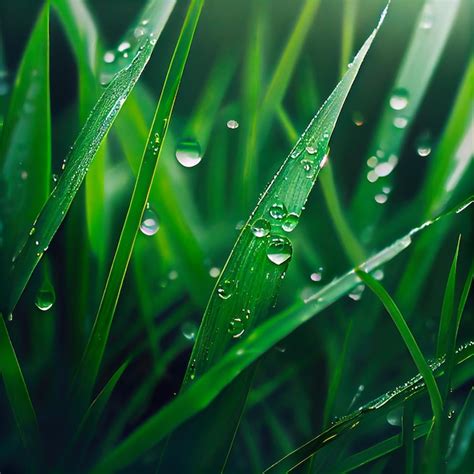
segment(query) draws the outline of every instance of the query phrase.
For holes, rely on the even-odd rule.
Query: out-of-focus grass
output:
[[[0,4],[0,112],[0,260],[2,269],[0,339],[0,437],[0,466],[7,472],[218,472],[287,472],[382,472],[398,465],[403,472],[467,472],[472,439],[473,322],[469,296],[473,274],[472,231],[472,60],[469,42],[469,2],[432,0],[392,3],[370,52],[367,43],[353,61],[354,49],[369,35],[385,5],[383,0],[334,2],[321,0],[243,2],[148,0],[141,9],[131,1],[52,0],[25,10],[11,2]],[[288,143],[293,146],[326,95],[330,97],[285,162]],[[315,182],[332,133],[328,163]],[[148,146],[156,131],[160,136],[155,150]],[[396,325],[383,312],[386,305]]]

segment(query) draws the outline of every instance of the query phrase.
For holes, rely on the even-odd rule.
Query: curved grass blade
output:
[[[31,227],[30,234],[20,247],[9,273],[9,282],[8,297],[2,304],[6,314],[10,313],[15,306],[35,268],[63,220],[93,160],[98,149],[126,99],[141,75],[152,53],[158,37],[161,33],[174,7],[175,0],[156,0],[152,6],[148,34],[143,35],[135,44],[135,55],[129,54],[125,64],[121,64],[122,68],[116,73],[95,105],[66,159],[64,170],[56,186]]]
[[[0,264],[6,277],[6,269],[10,267],[18,241],[27,234],[35,217],[48,197],[51,179],[51,127],[49,81],[49,6],[47,2],[40,13],[23,55],[16,78],[0,139]],[[8,294],[7,284],[3,284],[1,289]]]
[[[92,470],[93,474],[112,472],[119,468],[123,468],[130,464],[184,422],[207,406],[230,380],[236,377],[241,371],[244,365],[248,367],[255,359],[255,355],[250,347],[249,338],[241,343],[239,348],[232,349],[220,362],[188,389],[146,421],[113,450],[106,454]],[[389,392],[339,421],[302,448],[296,451],[271,467],[266,471],[283,472],[284,468],[288,469],[292,467],[299,461],[303,461],[313,454],[318,449],[349,429],[363,417],[365,419],[385,413],[415,396],[422,394],[426,389],[422,378],[419,374],[401,386]],[[458,350],[456,354],[456,367],[460,369],[472,363],[474,355],[474,343],[469,343]],[[439,362],[433,364],[432,369],[442,372],[443,364]],[[464,373],[464,377],[458,384],[464,383],[471,376]]]
[[[264,473],[277,472],[285,472],[298,466],[315,453],[342,435],[355,429],[360,423],[382,415],[426,392],[426,387],[422,374],[418,374],[405,383],[363,406],[354,412],[342,418],[330,427],[308,442],[295,450],[266,469]],[[474,341],[457,350],[457,359],[460,365],[472,365],[474,354]],[[438,360],[430,365],[430,372],[433,378],[433,373],[437,376],[442,375],[444,368],[443,360]],[[465,377],[460,381],[460,385],[466,381]]]
[[[77,411],[81,413],[84,406],[89,400],[93,390],[107,342],[114,314],[143,213],[146,208],[156,168],[166,136],[175,101],[203,4],[203,0],[192,0],[182,28],[181,33],[169,66],[168,71],[143,154],[135,185],[123,227],[91,334],[76,375],[75,389],[73,394]]]
[[[98,464],[96,471],[101,472],[109,470],[124,463],[129,463],[156,444],[188,419],[203,410],[220,394],[222,390],[255,361],[296,329],[353,289],[361,281],[353,270],[335,280],[307,300],[307,304],[297,303],[260,325],[246,338],[232,348],[205,374],[199,378],[169,404],[150,418]],[[371,271],[391,260],[409,246],[413,237],[428,228],[433,223],[428,223],[416,228],[374,256],[362,265],[366,271]],[[467,207],[464,203],[449,213],[439,217],[438,221]],[[474,347],[468,346],[467,351],[474,352]],[[465,359],[458,355],[458,360]]]
[[[27,451],[32,457],[32,464],[36,460],[39,453],[40,439],[36,414],[32,404],[30,395],[24,379],[22,371],[8,333],[4,318],[0,312],[0,370],[5,386],[6,391],[14,417],[21,440]]]
[[[363,230],[369,225],[377,225],[384,208],[375,201],[374,196],[381,193],[383,187],[392,187],[393,181],[391,171],[396,166],[400,152],[409,132],[411,123],[417,113],[450,34],[461,0],[446,1],[442,0],[426,0],[417,20],[414,32],[385,106],[382,117],[379,123],[367,155],[376,157],[377,165],[369,177],[364,169],[351,205],[351,211],[359,231]]]
[[[425,382],[430,398],[434,419],[439,422],[442,419],[443,403],[440,392],[431,370],[403,316],[394,301],[383,287],[374,277],[363,271],[356,269],[356,273],[363,282],[373,291],[383,304],[390,315],[406,346],[411,355],[414,362]]]

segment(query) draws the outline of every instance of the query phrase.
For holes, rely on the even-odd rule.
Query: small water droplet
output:
[[[358,127],[364,125],[364,119],[363,115],[359,112],[354,112],[352,118],[354,124]]]
[[[298,214],[294,213],[289,213],[284,219],[282,225],[282,229],[286,232],[291,232],[295,229],[298,224],[299,220],[299,218]]]
[[[35,300],[35,304],[38,309],[42,311],[46,311],[50,309],[53,305],[55,301],[56,296],[53,288],[50,286],[45,288],[40,289],[37,294]]]
[[[285,205],[283,204],[276,203],[271,206],[271,207],[269,211],[271,217],[276,220],[282,220],[287,214],[287,210]]]
[[[322,280],[323,272],[323,267],[320,267],[317,272],[313,272],[310,276],[310,279],[315,282],[321,281]]]
[[[421,157],[426,157],[430,154],[432,149],[431,146],[431,139],[429,133],[426,132],[421,135],[420,136],[417,140],[416,146],[418,155]]]
[[[277,265],[280,265],[287,261],[291,258],[292,254],[292,246],[290,241],[286,237],[274,236],[271,240],[269,245],[267,249],[267,256],[269,260]]]
[[[26,180],[28,177],[28,172],[24,170],[22,170],[20,176],[22,180]]]
[[[379,194],[376,194],[374,198],[377,203],[379,204],[383,204],[387,202],[388,198],[389,197],[385,194],[381,194],[383,193]]]
[[[105,63],[110,64],[114,62],[115,60],[115,53],[112,51],[108,51],[104,54],[104,58],[103,58]]]
[[[409,96],[408,92],[404,89],[403,88],[399,88],[394,90],[391,97],[390,98],[390,105],[392,109],[397,110],[402,110],[406,108],[408,104],[409,100]]]
[[[270,224],[267,220],[263,218],[258,218],[253,224],[251,228],[253,234],[258,238],[266,237],[270,232],[271,228]]]
[[[302,167],[305,172],[307,178],[311,179],[315,176],[316,172],[313,160],[309,159],[303,159],[301,162]]]
[[[195,166],[200,163],[202,158],[201,149],[199,143],[195,140],[189,139],[180,141],[177,147],[175,155],[177,160],[182,166],[190,168]]]
[[[239,123],[235,120],[232,119],[232,120],[227,121],[227,128],[232,129],[237,129],[239,127]]]
[[[10,323],[13,319],[13,314],[11,313],[7,316],[7,319]]]
[[[392,426],[401,426],[403,410],[401,407],[392,410],[388,413],[386,418],[388,423]]]
[[[232,296],[234,287],[234,282],[231,280],[224,280],[219,286],[217,290],[218,296],[222,299],[226,300],[230,298]]]
[[[178,277],[179,276],[177,271],[175,270],[171,270],[168,274],[168,276],[169,280],[173,281],[177,279]]]
[[[370,156],[367,161],[367,165],[372,168],[376,168],[374,167],[378,164],[378,160],[377,157],[373,156]]]
[[[364,291],[365,287],[363,284],[356,286],[353,291],[350,292],[348,296],[353,300],[355,301],[359,301],[361,299],[363,291]]]
[[[393,119],[393,124],[396,128],[403,129],[407,126],[408,122],[408,120],[406,117],[398,116]]]
[[[372,183],[376,182],[378,178],[378,174],[373,170],[371,170],[367,175],[367,180]]]
[[[194,322],[190,321],[188,321],[183,323],[181,327],[181,331],[186,340],[194,340],[197,332],[197,326]]]
[[[244,319],[240,316],[236,317],[234,317],[229,323],[228,331],[232,336],[233,338],[237,338],[241,337],[244,333],[246,324]]]
[[[379,281],[383,279],[384,277],[384,273],[382,269],[378,269],[373,272],[373,277],[377,280]]]
[[[209,275],[213,278],[217,278],[220,274],[220,269],[216,267],[211,267],[209,271]]]
[[[142,219],[140,226],[140,229],[142,233],[148,236],[151,236],[157,233],[160,227],[158,218],[155,212],[150,208],[146,208],[143,214]]]
[[[307,146],[306,149],[307,153],[311,154],[309,155],[314,155],[317,151],[317,149],[315,147],[311,146]]]

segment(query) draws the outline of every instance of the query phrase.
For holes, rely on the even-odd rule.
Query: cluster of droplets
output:
[[[145,37],[152,45],[156,43],[156,38],[153,32],[149,33],[148,28],[149,20],[143,20],[136,28],[129,32],[126,38],[119,44],[115,50],[106,51],[103,57],[103,65],[100,77],[100,81],[103,86],[107,86],[117,73],[130,65],[134,58],[144,47],[145,43]]]
[[[187,168],[193,167],[197,165],[201,162],[202,158],[202,152],[200,144],[196,140],[192,139],[184,139],[179,142],[176,148],[175,155],[178,162],[183,166]]]

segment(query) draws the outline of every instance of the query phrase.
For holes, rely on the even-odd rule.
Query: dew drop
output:
[[[146,208],[143,214],[142,219],[140,226],[141,231],[144,235],[151,236],[157,233],[159,229],[159,221],[157,216],[155,212],[150,208]]]
[[[378,160],[377,157],[373,156],[370,156],[367,161],[367,165],[372,168],[376,168],[374,167],[378,164]]]
[[[349,298],[350,298],[355,301],[359,301],[361,299],[363,291],[364,291],[365,287],[364,285],[357,285],[351,293],[349,293]]]
[[[35,304],[38,309],[42,311],[48,311],[53,305],[55,301],[56,296],[53,288],[49,286],[50,287],[40,289],[37,294],[35,300]]]
[[[359,112],[354,112],[352,117],[353,123],[358,127],[362,127],[360,126],[364,125],[364,119],[363,115]]]
[[[316,173],[313,160],[307,159],[303,159],[301,162],[302,167],[305,172],[307,178],[312,179],[315,175]]]
[[[408,122],[408,119],[404,117],[399,116],[394,118],[393,123],[394,126],[399,129],[403,129],[407,126]]]
[[[269,234],[271,227],[270,223],[265,219],[263,218],[258,218],[253,224],[251,228],[253,234],[258,238],[266,237]]]
[[[397,408],[393,410],[392,410],[388,413],[386,418],[388,423],[392,426],[401,426],[403,409],[401,408]]]
[[[276,220],[282,220],[287,214],[287,210],[284,204],[280,204],[276,203],[271,206],[271,207],[269,211],[271,217]]]
[[[379,204],[383,204],[387,202],[388,198],[389,197],[385,194],[380,193],[380,194],[375,195],[374,200]]]
[[[187,321],[183,323],[181,327],[181,331],[185,339],[190,340],[194,340],[197,332],[197,326],[194,322],[190,321]]]
[[[11,312],[7,317],[7,319],[9,322],[13,321],[13,315]]]
[[[104,54],[104,58],[103,59],[105,63],[110,64],[114,62],[115,60],[115,53],[112,51],[108,51]]]
[[[391,97],[390,98],[390,105],[392,109],[397,110],[402,110],[406,108],[408,104],[409,100],[409,96],[407,91],[403,88],[399,88],[394,90]]]
[[[176,149],[175,155],[178,162],[183,166],[188,168],[193,167],[200,163],[202,158],[201,149],[199,144],[196,140],[189,139],[180,141]]]
[[[217,278],[220,274],[221,270],[220,269],[216,267],[211,267],[209,271],[209,276],[210,274],[211,278]]]
[[[310,279],[315,282],[318,282],[322,280],[323,273],[323,269],[324,268],[320,267],[317,272],[313,272],[310,276]]]
[[[312,146],[308,146],[305,148],[308,154],[313,155],[317,152],[316,148]]]
[[[269,260],[277,265],[280,265],[287,261],[291,258],[292,254],[292,246],[290,241],[285,237],[281,237],[277,236],[272,238],[269,245],[267,249],[267,256]]]
[[[431,141],[430,136],[428,133],[424,133],[418,138],[416,146],[418,155],[421,157],[426,157],[430,154],[432,149],[431,146]]]
[[[291,232],[295,229],[298,224],[299,220],[299,216],[295,213],[289,213],[284,219],[283,223],[282,224],[282,229],[286,232]]]
[[[239,123],[235,120],[232,119],[232,120],[227,121],[227,128],[232,129],[237,129],[239,127]]]
[[[228,329],[229,334],[231,334],[233,338],[238,338],[242,336],[244,334],[245,330],[245,326],[246,324],[244,319],[240,316],[239,317],[235,317],[230,321]]]
[[[121,42],[117,48],[117,51],[122,53],[130,49],[131,45],[130,42],[126,41]]]
[[[231,297],[233,293],[234,283],[232,280],[224,280],[219,286],[217,290],[218,296],[222,299],[226,300],[230,298]]]

